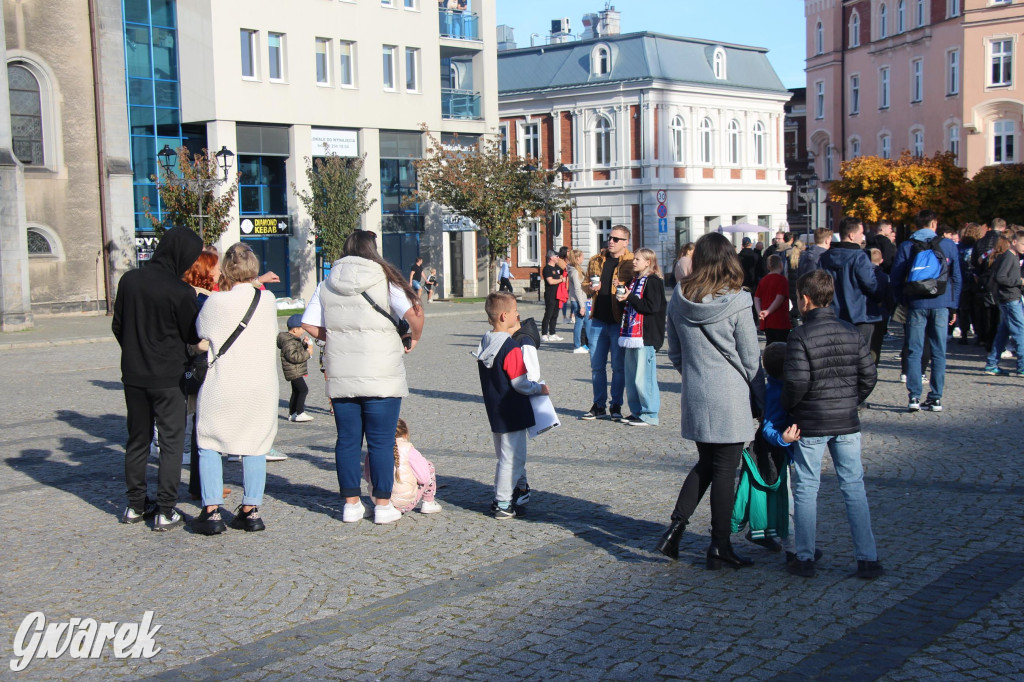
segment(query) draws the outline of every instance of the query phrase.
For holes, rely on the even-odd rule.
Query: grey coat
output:
[[[752,299],[749,293],[744,291],[706,298],[699,304],[684,299],[677,285],[669,303],[667,313],[668,353],[670,361],[681,376],[681,433],[683,438],[697,442],[714,443],[737,443],[751,441],[755,434],[755,425],[751,415],[749,382],[755,379],[760,369],[760,352],[751,310]],[[731,357],[732,363],[709,342],[698,326],[703,326],[714,343]]]

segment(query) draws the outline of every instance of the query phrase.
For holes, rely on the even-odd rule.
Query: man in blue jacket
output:
[[[931,210],[922,210],[915,218],[916,231],[898,247],[890,278],[891,289],[898,302],[908,306],[907,323],[909,347],[907,386],[909,396],[908,409],[912,413],[922,409],[935,412],[942,411],[941,399],[943,393],[946,358],[947,328],[950,321],[955,322],[962,281],[957,246],[948,238],[942,238],[938,245],[946,258],[950,272],[945,292],[934,298],[906,297],[903,292],[911,262],[911,255],[914,241],[928,241],[937,237],[937,215]],[[930,389],[925,401],[921,404],[922,382],[921,360],[926,337],[929,343],[932,355]]]
[[[876,310],[869,311],[868,301],[876,296],[878,287],[875,271],[869,255],[861,246],[864,236],[864,226],[859,218],[848,216],[841,221],[839,227],[840,241],[834,244],[820,256],[818,267],[829,273],[834,281],[835,291],[833,304],[837,317],[856,326],[870,348],[875,325],[881,318]]]

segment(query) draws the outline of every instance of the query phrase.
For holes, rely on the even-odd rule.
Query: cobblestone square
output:
[[[679,378],[660,353],[661,427],[643,429],[577,418],[591,405],[588,356],[571,354],[571,342],[544,344],[539,358],[563,426],[530,442],[528,466],[533,495],[526,518],[498,522],[489,515],[495,461],[471,351],[487,327],[481,303],[428,305],[424,338],[407,360],[411,391],[402,408],[414,445],[436,465],[442,514],[411,513],[394,525],[343,524],[333,456],[335,429],[318,371],[310,375],[309,424],[287,422],[288,385],[281,380],[281,423],[276,446],[289,460],[268,464],[264,533],[204,537],[184,529],[162,534],[116,522],[124,503],[123,454],[125,427],[118,345],[105,337],[109,318],[81,318],[67,335],[45,331],[0,337],[0,380],[6,388],[0,442],[0,513],[4,539],[0,562],[0,622],[5,659],[13,660],[15,632],[28,614],[41,611],[51,624],[78,618],[135,623],[152,610],[159,652],[149,660],[117,660],[108,645],[99,659],[34,660],[23,673],[0,667],[3,679],[409,679],[790,679],[914,680],[1021,679],[1024,668],[1024,520],[1022,379],[982,375],[983,355],[973,346],[950,345],[943,413],[906,413],[906,389],[899,382],[898,337],[888,340],[862,433],[867,492],[886,576],[871,582],[855,579],[852,543],[834,474],[826,463],[819,499],[818,546],[825,552],[815,579],[789,577],[780,558],[735,537],[735,544],[757,561],[751,570],[708,572],[703,566],[710,516],[706,500],[699,508],[676,563],[652,551],[697,450],[679,437]],[[229,511],[241,502],[241,466],[224,462]],[[188,497],[186,459],[179,508],[190,518],[200,510]],[[522,304],[523,317],[540,314],[539,306]]]

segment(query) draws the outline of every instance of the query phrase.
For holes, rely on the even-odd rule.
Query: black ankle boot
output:
[[[686,522],[682,521],[673,520],[668,528],[662,536],[654,549],[659,552],[672,559],[677,561],[680,540],[686,528]]]
[[[733,549],[731,543],[727,543],[723,546],[712,544],[707,551],[706,560],[706,566],[708,570],[718,570],[724,565],[735,568],[739,568],[753,565],[753,561],[736,554]]]

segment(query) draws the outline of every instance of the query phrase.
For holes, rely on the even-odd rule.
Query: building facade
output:
[[[132,217],[132,182],[125,86],[121,0],[97,0],[69,3],[58,0],[38,0],[30,3],[3,0],[0,30],[0,56],[5,69],[0,81],[0,186],[0,257],[2,268],[3,327],[11,329],[30,325],[34,314],[107,311],[118,277],[134,264],[134,227]]]
[[[906,149],[919,156],[950,150],[971,176],[986,165],[1021,162],[1020,140],[1024,113],[1024,89],[1016,57],[1024,24],[1024,4],[1018,0],[805,0],[807,48],[807,143],[819,178],[824,184],[837,177],[841,161],[868,154],[893,159]]]
[[[603,246],[613,225],[621,224],[632,230],[632,245],[653,248],[668,265],[680,246],[720,227],[745,222],[762,227],[751,236],[785,225],[787,214],[787,189],[783,156],[783,106],[790,96],[771,67],[764,49],[645,32],[608,35],[499,52],[501,131],[511,152],[538,158],[543,168],[568,167],[563,176],[577,203],[562,231],[527,220],[512,262],[521,286],[543,258],[545,248],[566,245],[581,249],[589,258]]]
[[[269,286],[277,295],[308,298],[322,270],[309,235],[311,224],[295,194],[307,190],[305,164],[329,151],[345,156],[366,156],[364,174],[377,201],[361,226],[381,234],[384,256],[407,273],[417,255],[439,271],[446,294],[474,295],[486,286],[486,264],[474,232],[445,232],[458,226],[434,207],[407,203],[416,186],[415,160],[424,154],[424,126],[444,141],[466,143],[495,130],[498,121],[494,0],[475,0],[462,11],[441,10],[432,0],[320,0],[295,4],[259,0],[177,0],[174,27],[152,25],[155,43],[157,30],[174,29],[177,64],[172,80],[180,87],[177,131],[170,125],[166,141],[156,120],[155,147],[140,137],[147,154],[165,144],[234,151],[240,176],[237,209],[220,245],[246,240],[282,282]],[[155,189],[136,171],[136,200]],[[171,120],[175,112],[169,107],[162,113]]]

